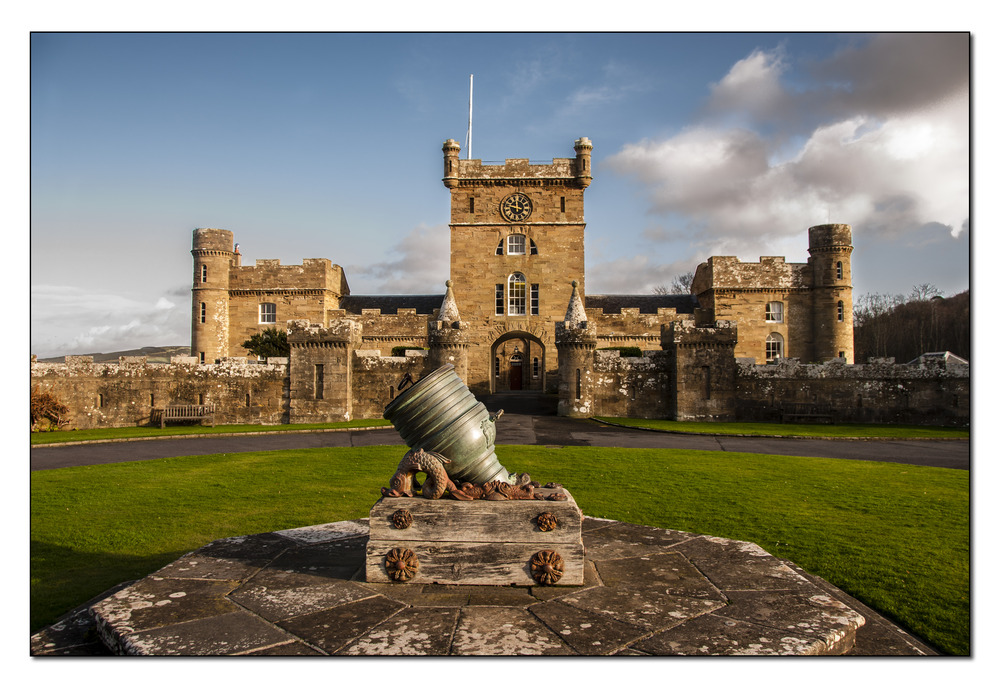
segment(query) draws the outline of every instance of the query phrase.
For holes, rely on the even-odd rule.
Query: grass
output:
[[[82,441],[95,441],[138,438],[231,433],[276,432],[294,432],[342,428],[376,427],[392,425],[387,419],[358,419],[344,422],[305,424],[262,425],[219,425],[215,426],[189,425],[175,425],[162,428],[145,426],[141,427],[105,428],[43,432],[31,432],[31,445],[38,445]]]
[[[705,434],[836,438],[841,437],[862,438],[897,439],[932,438],[939,439],[969,439],[970,431],[966,428],[906,425],[822,424],[796,424],[743,422],[739,423],[682,421],[609,417],[597,417],[598,420],[625,426],[664,431]]]
[[[969,473],[962,471],[887,463],[665,449],[549,448],[507,445],[496,448],[501,461],[510,470],[530,472],[537,480],[563,482],[587,515],[757,542],[774,555],[791,560],[850,593],[948,653],[969,654]],[[218,538],[365,517],[400,460],[400,447],[347,447],[186,457],[32,472],[31,477],[31,628],[37,630],[80,603],[118,583],[146,575],[188,551]]]

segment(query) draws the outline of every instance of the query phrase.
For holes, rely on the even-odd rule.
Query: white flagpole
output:
[[[467,159],[471,159],[472,153],[472,121],[473,99],[473,75],[470,73],[470,84],[469,107],[469,116],[467,136]]]

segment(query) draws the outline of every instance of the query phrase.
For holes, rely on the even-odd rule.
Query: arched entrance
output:
[[[531,334],[521,331],[512,331],[501,335],[491,346],[492,373],[491,378],[491,392],[524,391],[545,391],[545,347],[541,340]]]

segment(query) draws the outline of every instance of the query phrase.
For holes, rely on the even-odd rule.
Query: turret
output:
[[[582,137],[575,141],[574,148],[576,152],[576,177],[581,188],[587,188],[590,184],[592,180],[591,165],[591,157],[593,146],[588,137]]]
[[[559,386],[558,415],[572,417],[589,417],[593,415],[594,357],[597,340],[595,324],[588,321],[581,297],[579,295],[577,281],[572,281],[573,290],[564,321],[555,323],[555,341],[558,353]]]
[[[430,370],[434,370],[446,364],[454,365],[456,374],[468,385],[468,354],[469,344],[467,323],[462,322],[452,288],[452,280],[446,280],[446,293],[441,305],[438,318],[428,323],[429,363]]]
[[[216,360],[228,356],[229,320],[229,297],[230,269],[236,259],[233,247],[233,233],[227,230],[208,228],[194,229],[192,254],[193,259],[192,314],[192,327],[191,354],[204,363],[212,363]]]
[[[458,184],[458,176],[460,145],[453,139],[449,139],[444,142],[442,150],[444,154],[444,175],[443,182],[446,187],[450,189],[457,188]]]
[[[826,224],[809,228],[809,262],[812,274],[814,358],[819,362],[843,356],[850,365],[854,360],[852,280],[851,275],[852,231],[850,224]]]

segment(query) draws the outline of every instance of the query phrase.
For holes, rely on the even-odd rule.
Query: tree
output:
[[[269,328],[252,336],[241,345],[251,354],[261,358],[288,357],[290,352],[286,331],[275,328]]]
[[[694,277],[694,272],[693,271],[674,277],[669,287],[662,285],[653,288],[653,293],[658,295],[689,294],[691,291],[691,287]]]

